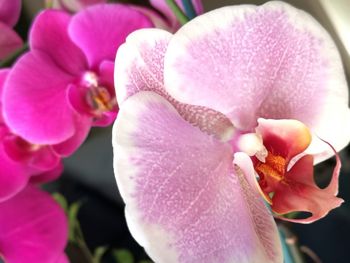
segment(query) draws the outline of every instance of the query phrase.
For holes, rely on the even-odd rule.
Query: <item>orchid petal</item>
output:
[[[42,171],[36,174],[32,175],[32,176],[30,179],[30,183],[36,184],[39,183],[44,183],[53,181],[57,179],[62,173],[64,169],[62,161],[60,161],[54,168],[48,171]]]
[[[168,96],[164,88],[163,78],[164,56],[169,42],[172,36],[172,34],[164,30],[156,29],[144,29],[132,33],[127,37],[126,41],[119,49],[116,58],[114,79],[118,104],[121,105],[129,97],[140,91],[152,91],[164,97]]]
[[[102,86],[109,90],[108,91],[111,95],[115,96],[114,81],[114,77],[113,79],[114,73],[114,69],[115,65],[114,62],[106,60],[103,60],[99,66],[99,80]]]
[[[15,134],[17,134],[31,143],[40,144],[53,144],[61,142],[71,137],[75,131],[72,112],[66,100],[65,88],[72,79],[72,76],[61,70],[55,64],[45,53],[38,51],[31,51],[20,58],[14,66],[9,75],[4,87],[3,94],[3,99],[4,117],[7,124]]]
[[[331,210],[339,206],[344,201],[336,197],[338,190],[338,180],[340,169],[340,159],[334,148],[328,142],[323,142],[336,156],[336,164],[331,181],[325,189],[320,189],[315,182],[313,167],[314,163],[313,156],[305,154],[305,151],[308,147],[312,138],[308,128],[302,123],[296,120],[274,120],[258,119],[259,126],[256,129],[257,133],[262,137],[263,143],[269,153],[264,162],[257,162],[255,165],[260,177],[261,182],[267,193],[274,193],[271,202],[272,210],[278,214],[286,214],[292,212],[308,212],[312,215],[304,219],[286,219],[293,222],[310,223],[324,217]],[[283,220],[285,217],[279,216]]]
[[[20,15],[21,7],[21,0],[0,0],[0,21],[3,22],[9,26],[12,27],[16,24]]]
[[[80,12],[73,17],[69,27],[69,34],[74,43],[82,49],[87,57],[89,64],[91,68],[97,68],[103,60],[108,60],[113,61],[115,58],[116,52],[119,46],[124,42],[127,35],[133,31],[140,28],[151,27],[153,26],[152,22],[144,15],[130,7],[124,5],[112,4],[102,4],[93,6],[92,6]],[[119,20],[116,22],[116,17]]]
[[[18,263],[29,262],[27,263],[50,262],[54,262],[63,253],[68,237],[68,231],[67,221],[64,212],[58,204],[46,193],[32,186],[28,186],[25,190],[15,196],[7,201],[0,203],[0,253],[4,258],[5,262]]]
[[[28,165],[33,168],[41,170],[49,170],[53,168],[57,165],[60,160],[59,156],[53,152],[52,147],[48,146],[30,145],[29,143],[25,141],[21,138],[15,135],[9,134],[3,138],[3,144],[4,150],[9,157],[13,160]],[[34,147],[34,148],[38,147],[38,149],[25,149],[29,147]]]
[[[146,250],[155,262],[208,262],[238,262],[243,263],[282,262],[278,234],[274,221],[257,192],[252,188],[243,174],[245,169],[236,174],[233,168],[231,146],[204,133],[184,120],[170,103],[154,92],[139,92],[124,102],[121,108],[113,131],[114,163],[116,177],[120,191],[126,204],[126,213],[128,225],[134,237]]]
[[[118,104],[121,106],[125,99],[134,94],[141,91],[153,91],[170,101],[180,114],[185,119],[205,132],[209,134],[213,134],[222,139],[228,138],[233,131],[232,123],[222,114],[213,110],[208,108],[180,103],[172,98],[165,90],[163,82],[163,75],[164,55],[169,41],[172,35],[164,30],[154,29],[143,29],[135,32],[129,35],[125,44],[122,45],[117,53],[115,75],[114,75]]]
[[[23,43],[21,38],[17,35],[17,33],[5,24],[3,24],[0,20],[0,60],[4,59],[5,58],[13,52],[15,51],[22,46]]]
[[[82,115],[91,116],[92,114],[92,110],[86,99],[86,94],[87,92],[85,87],[82,87],[77,85],[69,84],[67,88],[67,99],[72,109],[73,110],[77,113]]]
[[[181,28],[171,40],[165,56],[165,86],[170,95],[181,102],[205,106],[221,112],[228,116],[236,127],[242,130],[250,130],[254,128],[259,117],[275,119],[296,119],[304,123],[321,138],[331,143],[338,151],[349,142],[350,128],[347,88],[340,57],[335,45],[329,35],[310,15],[283,2],[273,1],[260,6],[245,5],[226,7],[212,11],[194,19]]]
[[[255,131],[262,136],[264,145],[268,148],[266,150],[273,151],[276,155],[277,153],[288,160],[287,161],[291,160],[295,156],[305,151],[311,143],[312,137],[308,128],[304,124],[299,121],[295,120],[278,120],[264,119],[260,118],[258,121],[258,126]]]
[[[313,175],[313,159],[311,155],[307,155],[298,160],[285,177],[293,181],[293,183],[287,185],[281,184],[274,194],[272,207],[273,211],[279,214],[285,214],[298,211],[301,212],[308,212],[312,215],[304,219],[290,219],[280,216],[279,218],[290,222],[307,223],[311,223],[325,216],[333,209],[338,207],[343,203],[342,199],[335,196],[338,190],[338,178],[340,166],[340,160],[337,158],[337,164],[332,176],[332,180],[328,187],[324,189],[320,189],[315,183]]]
[[[68,27],[71,20],[71,16],[65,12],[56,10],[45,10],[38,15],[35,20],[31,29],[29,38],[31,48],[41,50],[51,57],[51,58],[56,64],[62,70],[75,75],[81,74],[82,71],[87,68],[85,56],[82,52],[71,40],[68,34]]]
[[[58,144],[52,146],[54,151],[59,155],[63,157],[67,157],[74,153],[81,145],[84,142],[88,135],[91,127],[91,122],[92,122],[91,118],[86,116],[80,115],[74,115],[74,124],[76,128],[76,130],[72,137]]]
[[[66,254],[62,253],[54,263],[69,263],[69,260]]]
[[[9,158],[5,152],[2,145],[0,145],[0,202],[6,200],[10,198],[22,190],[26,186],[30,176],[31,170],[27,167],[21,163],[16,162]]]
[[[0,71],[0,97],[2,96],[3,88],[5,82],[10,71],[10,69],[8,68],[1,68]]]

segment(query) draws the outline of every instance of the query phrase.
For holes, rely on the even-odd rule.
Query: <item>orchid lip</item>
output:
[[[115,97],[114,99],[107,87],[100,83],[99,75],[92,71],[88,71],[83,74],[80,84],[82,87],[86,88],[85,98],[86,102],[92,110],[92,114],[99,116],[105,112],[112,111],[116,107],[117,103]]]

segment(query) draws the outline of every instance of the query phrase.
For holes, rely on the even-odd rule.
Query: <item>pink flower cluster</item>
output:
[[[39,13],[32,23],[28,39],[29,51],[22,55],[11,68],[0,69],[0,220],[0,257],[7,263],[39,262],[52,263],[69,262],[64,253],[68,234],[67,222],[64,212],[49,195],[39,189],[38,185],[57,179],[63,171],[62,158],[70,156],[82,144],[93,126],[105,127],[113,123],[117,115],[118,108],[114,86],[114,60],[118,48],[130,33],[138,29],[158,26],[173,31],[180,27],[174,16],[166,17],[169,11],[162,1],[152,1],[155,7],[159,7],[159,13],[145,7],[117,4],[107,4],[105,0],[86,1],[78,0],[72,1],[59,0],[50,2],[55,9],[48,9]],[[18,19],[21,7],[21,0],[0,0],[0,61],[22,46],[22,40],[12,28]],[[201,2],[196,1],[197,12],[202,12]],[[163,11],[165,16],[159,15]]]
[[[133,5],[107,4],[105,0],[47,0],[53,8],[40,12],[33,21],[28,38],[29,51],[20,57],[12,67],[0,70],[0,257],[8,263],[34,262],[63,263],[69,261],[63,251],[67,241],[67,221],[62,210],[49,195],[39,189],[38,185],[56,179],[63,171],[61,160],[75,152],[85,140],[92,127],[108,127],[116,120],[113,132],[114,160],[115,173],[121,195],[125,201],[127,221],[133,235],[155,261],[160,263],[215,262],[284,262],[281,245],[274,217],[294,222],[311,223],[325,216],[344,201],[337,196],[340,160],[337,154],[350,140],[350,111],[348,105],[348,92],[339,55],[332,40],[322,27],[306,13],[282,2],[275,1],[259,7],[251,5],[225,7],[195,18],[179,30],[180,25],[164,0],[149,0],[154,9]],[[12,28],[19,17],[20,1],[0,0],[0,61],[23,44]],[[321,190],[314,181],[313,165],[335,155],[336,163],[329,185]],[[288,219],[286,213],[305,211],[309,216],[302,219]],[[196,14],[204,12],[200,0],[192,1]],[[176,0],[177,5],[185,11],[186,1]]]

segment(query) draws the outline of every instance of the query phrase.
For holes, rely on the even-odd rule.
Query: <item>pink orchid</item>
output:
[[[45,145],[47,146],[34,145],[26,141],[22,138],[12,133],[3,120],[1,112],[0,115],[0,202],[10,198],[25,188],[29,181],[36,183],[40,183],[50,181],[55,179],[63,172],[63,166],[61,162],[61,158],[54,152],[51,146]],[[0,71],[0,98],[2,93],[2,89],[5,81],[10,70],[4,69]],[[2,107],[0,101],[0,110]]]
[[[336,197],[338,191],[339,157],[329,186],[321,190],[315,183],[313,177],[313,164],[333,155],[350,141],[350,112],[348,106],[348,93],[340,57],[330,36],[310,15],[287,4],[275,1],[259,6],[248,5],[225,7],[195,18],[173,35],[162,30],[144,29],[131,34],[119,49],[116,60],[115,79],[117,97],[120,109],[113,131],[114,160],[115,174],[120,192],[126,204],[126,218],[131,232],[155,262],[204,262],[237,262],[242,263],[283,262],[278,232],[272,215],[265,204],[264,199],[270,202],[273,213],[284,220],[283,214],[295,211],[310,212],[311,217],[295,221],[307,223],[317,220],[342,203],[341,199]]]
[[[68,239],[68,229],[67,220],[64,212],[58,204],[46,193],[32,186],[29,186],[14,197],[4,202],[0,202],[0,260],[2,259],[7,263],[37,263],[41,262],[50,263],[67,263],[68,259],[64,254],[64,249]]]
[[[3,91],[4,117],[7,124],[13,132],[33,144],[46,145],[52,145],[55,152],[62,156],[68,156],[77,149],[87,136],[91,126],[107,126],[113,122],[117,114],[117,107],[114,90],[113,79],[114,58],[118,46],[124,42],[127,35],[138,28],[152,27],[152,22],[140,12],[126,6],[115,4],[102,4],[92,6],[72,16],[63,11],[53,10],[45,10],[37,16],[30,31],[29,41],[31,50],[17,61],[9,75]]]
[[[18,35],[12,28],[16,24],[20,14],[21,6],[21,0],[0,0],[0,60],[4,59],[7,56],[22,46],[23,43],[21,39]]]

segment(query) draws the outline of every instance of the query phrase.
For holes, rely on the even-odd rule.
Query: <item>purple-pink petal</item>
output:
[[[96,70],[101,62],[104,60],[114,61],[117,49],[124,42],[127,35],[137,29],[148,27],[152,27],[153,25],[149,18],[131,7],[115,4],[102,4],[98,5],[92,6],[80,12],[73,17],[69,27],[69,34],[74,43],[81,48],[86,56],[90,67],[91,68]]]
[[[13,52],[15,51],[22,46],[23,43],[22,40],[14,30],[7,25],[3,23],[0,20],[0,60],[4,59],[5,58]]]
[[[4,150],[3,146],[4,145],[0,144],[0,202],[1,202],[10,198],[22,190],[26,186],[30,176],[32,169],[21,163],[15,161],[10,158]]]
[[[164,87],[163,71],[164,67],[164,56],[169,42],[172,36],[169,32],[157,29],[145,29],[131,33],[128,37],[126,42],[120,48],[116,57],[115,84],[117,95],[118,104],[121,106],[126,98],[141,91],[153,91],[165,98],[174,106],[183,118],[192,124],[198,127],[203,131],[210,134],[214,134],[222,139],[228,138],[226,136],[232,133],[233,127],[230,121],[222,114],[214,110],[204,107],[180,103],[172,98],[166,91]]]
[[[60,161],[53,169],[45,171],[35,171],[37,172],[33,174],[30,179],[30,183],[36,184],[40,183],[44,183],[53,181],[57,179],[62,173],[64,169],[64,167],[62,161]]]
[[[0,203],[0,255],[4,258],[5,262],[14,263],[34,263],[43,262],[47,263],[51,262],[54,263],[62,254],[66,245],[68,236],[68,230],[67,221],[64,212],[58,204],[54,201],[50,195],[32,186],[28,186],[25,190],[15,196],[7,201]]]
[[[58,144],[52,145],[54,152],[63,157],[67,157],[75,152],[83,142],[84,142],[87,137],[91,127],[92,119],[89,117],[82,115],[80,115],[74,114],[74,120],[75,132],[72,137],[71,137],[64,141]]]
[[[3,144],[4,150],[9,157],[13,160],[33,168],[41,170],[49,170],[55,167],[60,162],[60,157],[54,152],[50,146],[46,146],[32,145],[25,141],[21,138],[17,136],[12,134],[8,134],[8,135],[4,137],[2,142]]]
[[[74,116],[71,109],[66,100],[66,94],[65,89],[73,77],[59,68],[45,53],[38,51],[31,51],[20,58],[14,66],[9,75],[4,87],[3,94],[3,99],[4,117],[7,124],[14,133],[32,143],[39,144],[52,144],[59,143],[68,139],[75,133]]]
[[[45,10],[38,15],[35,19],[30,32],[30,49],[39,50],[46,53],[55,63],[60,69],[74,75],[78,75],[82,73],[82,71],[86,70],[87,66],[86,58],[80,49],[73,43],[68,34],[68,27],[71,20],[71,16],[65,12],[56,10]]]
[[[8,75],[10,71],[10,69],[8,68],[1,68],[0,71],[0,98],[2,97],[3,91],[3,87]],[[0,99],[0,107],[2,103]]]
[[[20,14],[21,8],[21,0],[0,0],[0,22],[2,22],[6,24],[11,27],[13,27],[17,22]]]
[[[273,219],[256,189],[243,174],[246,170],[237,170],[233,164],[233,153],[230,145],[222,142],[204,133],[184,120],[170,103],[154,92],[140,92],[128,98],[122,105],[113,131],[114,163],[116,177],[119,188],[126,205],[126,215],[129,228],[135,239],[143,246],[154,261],[160,263],[168,263],[179,262],[183,263],[196,262],[208,263],[217,262],[238,262],[243,263],[282,262],[281,251],[277,229]]]
[[[210,12],[191,21],[178,31],[171,40],[165,58],[165,86],[167,91],[181,102],[206,106],[221,112],[228,116],[235,126],[243,130],[252,130],[256,125],[256,120],[260,117],[278,119],[297,119],[309,126],[317,135],[331,143],[338,150],[348,144],[350,132],[350,116],[346,83],[340,58],[335,45],[327,32],[308,14],[285,3],[275,1],[259,6],[246,5],[226,7]]]
[[[114,69],[115,65],[114,61],[105,60],[101,62],[101,63],[99,66],[99,79],[101,83],[102,86],[106,88],[111,95],[115,96],[114,81]]]
[[[86,99],[87,88],[83,87],[79,86],[80,85],[69,84],[67,88],[67,100],[72,109],[73,110],[77,113],[82,115],[91,116],[92,114],[92,110]]]
[[[64,253],[62,253],[57,259],[57,260],[52,263],[69,263],[69,260],[66,254]]]

